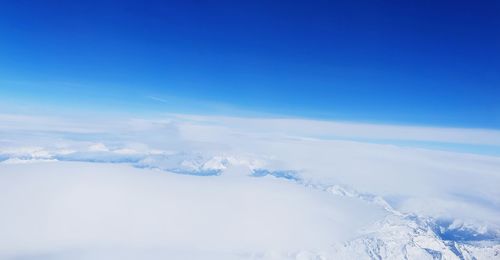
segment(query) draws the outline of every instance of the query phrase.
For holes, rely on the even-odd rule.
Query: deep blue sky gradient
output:
[[[103,107],[112,106],[129,109],[152,109],[172,112],[229,113],[238,109],[280,115],[372,122],[490,128],[500,128],[500,1],[214,1],[17,1],[0,2],[0,102],[21,103],[25,102],[65,106]],[[237,108],[221,110],[220,106]]]

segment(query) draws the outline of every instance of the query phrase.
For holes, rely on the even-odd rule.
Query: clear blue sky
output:
[[[356,121],[490,128],[500,128],[500,1],[263,1],[193,1],[29,1],[13,0],[0,3],[0,102],[18,104],[23,102],[66,106],[108,106],[181,112],[218,113],[217,107],[232,107],[243,110],[271,114]]]

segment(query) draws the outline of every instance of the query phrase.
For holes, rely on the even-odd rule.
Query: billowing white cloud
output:
[[[353,232],[385,215],[382,209],[355,199],[345,199],[273,178],[251,178],[234,174],[204,178],[186,175],[167,174],[157,171],[137,169],[121,165],[60,162],[1,166],[0,187],[3,195],[0,201],[3,213],[0,217],[0,252],[45,252],[55,250],[87,249],[120,247],[141,249],[170,247],[178,249],[238,253],[242,254],[259,253],[275,250],[281,252],[294,252],[302,250],[321,250],[333,243],[353,238]],[[243,169],[234,168],[239,174]]]
[[[251,131],[257,133],[276,133],[300,137],[313,137],[322,139],[329,138],[352,138],[375,139],[402,140],[472,144],[495,145],[500,145],[500,131],[496,130],[431,127],[391,125],[358,123],[325,121],[302,119],[251,118],[243,118],[216,116],[207,116],[177,115],[177,117],[199,123],[203,123],[213,126],[224,126],[245,131]]]

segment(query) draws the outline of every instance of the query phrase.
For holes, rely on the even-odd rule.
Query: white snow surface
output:
[[[3,115],[0,129],[0,259],[500,259],[500,157],[448,152],[330,138],[334,135],[347,135],[350,127],[355,135],[372,135],[389,136],[382,130],[390,131],[398,139],[473,143],[476,137],[482,145],[491,137],[500,136],[497,132],[438,128],[404,128],[392,126],[356,125],[300,120],[247,119],[199,116],[169,115],[156,119],[84,120]]]

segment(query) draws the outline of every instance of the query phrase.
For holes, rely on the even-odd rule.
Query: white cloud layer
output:
[[[488,258],[500,253],[500,190],[500,157],[429,150],[338,139],[380,139],[491,145],[500,146],[500,131],[488,130],[398,126],[343,123],[293,119],[240,118],[184,115],[168,115],[153,119],[120,117],[106,118],[20,116],[3,114],[0,119],[0,209],[5,213],[0,216],[0,254],[9,257],[109,259],[116,258],[127,248],[128,256],[152,254],[159,259],[175,255],[181,258],[286,258],[374,258],[431,257],[439,254],[446,258],[467,258],[467,254]],[[400,253],[403,247],[408,249],[407,256]]]

